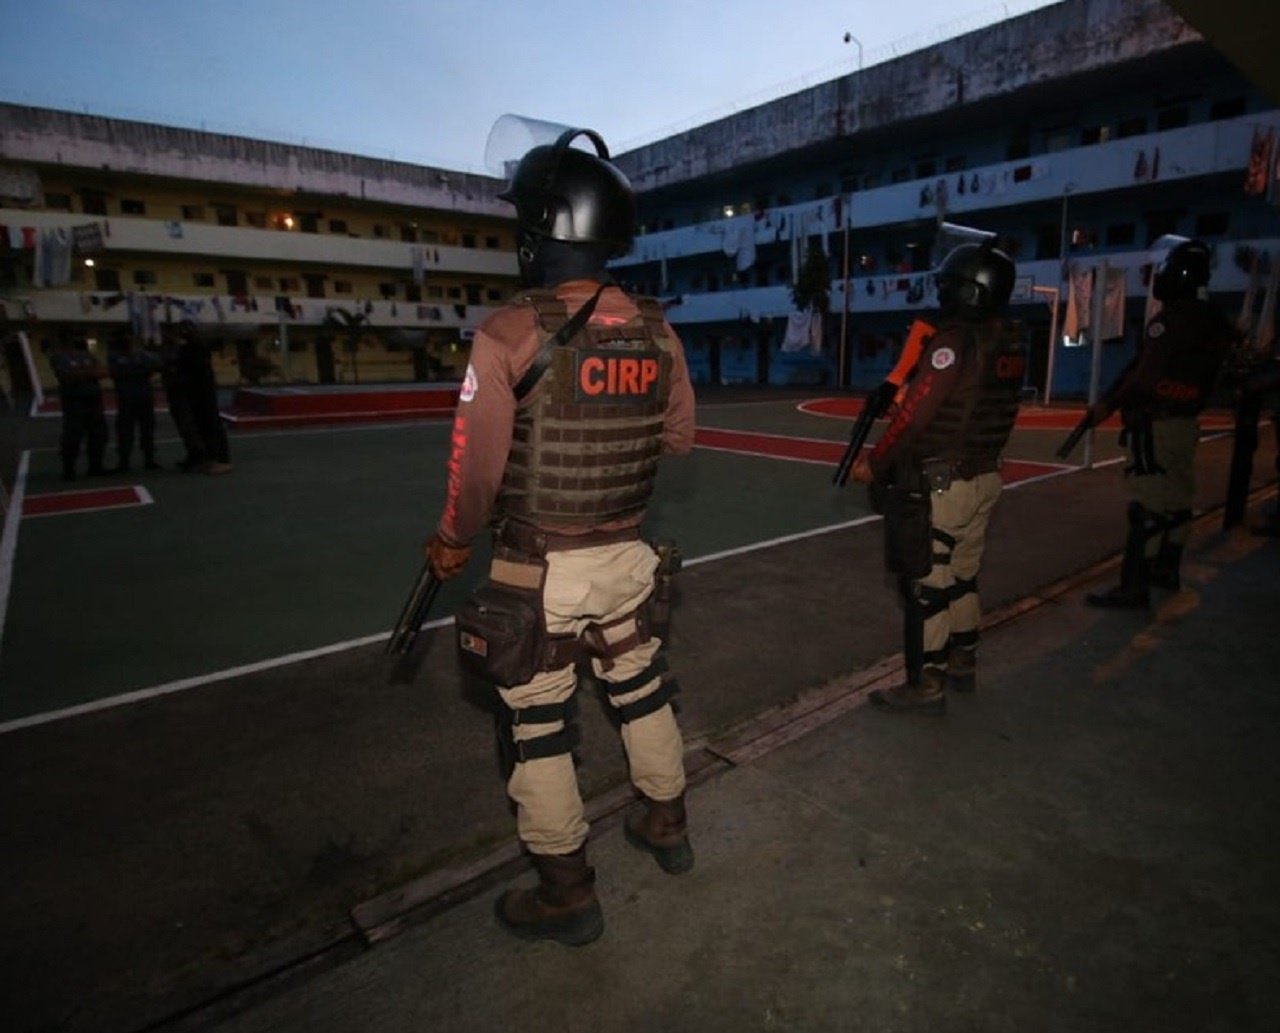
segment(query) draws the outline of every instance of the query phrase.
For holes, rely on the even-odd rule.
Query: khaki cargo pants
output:
[[[548,553],[543,609],[549,634],[580,633],[591,623],[607,624],[635,610],[652,593],[658,557],[642,540]],[[566,854],[584,844],[588,830],[572,757],[568,752],[516,762],[506,788],[516,805],[518,838],[535,854]],[[652,713],[623,723],[621,732],[633,785],[647,797],[657,800],[671,800],[684,791],[683,743],[672,707],[668,702]],[[522,723],[519,712],[530,707],[566,703],[578,684],[573,664],[556,670],[541,672],[525,685],[498,689],[504,702],[513,712],[515,743],[562,731],[565,722]],[[619,710],[650,695],[661,687],[660,671],[649,678],[641,677],[652,669],[663,641],[655,637],[616,657],[607,671],[600,660],[592,659],[594,674],[608,685],[642,679],[634,690],[608,698]],[[614,643],[635,633],[634,621],[627,621],[605,634]]]
[[[1199,438],[1199,426],[1195,416],[1151,420],[1152,448],[1150,457],[1133,456],[1134,464],[1126,470],[1126,488],[1131,498],[1144,508],[1147,526],[1144,553],[1149,559],[1157,555],[1162,544],[1184,545],[1189,533],[1195,486],[1194,460]],[[1155,468],[1148,471],[1146,460],[1154,458]]]
[[[976,648],[981,611],[977,582],[990,516],[1000,496],[1002,483],[999,472],[989,472],[967,479],[953,481],[948,488],[932,494],[933,565],[930,574],[914,583],[924,615],[923,630],[923,665],[944,668],[951,648]]]

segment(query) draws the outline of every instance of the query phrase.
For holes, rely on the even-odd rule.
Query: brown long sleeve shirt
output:
[[[438,533],[451,544],[466,545],[488,524],[499,492],[511,444],[517,404],[513,389],[531,365],[540,347],[535,310],[529,305],[511,305],[497,311],[477,329],[454,420],[446,502]],[[692,450],[695,429],[694,396],[683,351],[674,350],[669,397],[664,419],[663,454],[684,455]],[[620,288],[608,287],[602,293],[589,322],[606,324],[629,321],[637,316],[638,308]],[[599,285],[591,280],[575,280],[559,285],[555,291],[573,314],[595,293]],[[638,523],[642,514],[617,522],[617,526]],[[561,533],[572,533],[573,528],[556,528]]]

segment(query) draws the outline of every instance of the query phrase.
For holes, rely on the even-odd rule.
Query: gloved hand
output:
[[[874,476],[868,459],[864,454],[856,459],[850,473],[851,478],[856,482],[869,485],[873,482]]]
[[[451,579],[461,573],[469,560],[471,549],[469,545],[460,546],[450,543],[437,532],[428,539],[424,546],[424,553],[434,575],[442,582]]]

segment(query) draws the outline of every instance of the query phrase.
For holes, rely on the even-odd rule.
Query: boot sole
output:
[[[535,924],[521,925],[510,922],[503,913],[503,902],[506,898],[505,892],[496,899],[494,909],[495,917],[501,928],[519,938],[530,942],[548,940],[567,946],[584,946],[598,939],[604,932],[603,914],[598,901],[585,910],[561,919],[544,921]]]
[[[694,867],[695,859],[691,845],[687,839],[674,847],[662,847],[652,844],[628,828],[624,826],[624,835],[627,842],[637,849],[652,855],[665,873],[675,875],[686,873]]]
[[[946,712],[946,701],[944,696],[940,696],[938,699],[918,704],[902,705],[887,701],[877,692],[872,692],[869,697],[873,705],[886,712],[897,713],[915,713],[932,716],[943,716]]]

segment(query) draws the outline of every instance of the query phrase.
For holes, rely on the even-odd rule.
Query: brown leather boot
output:
[[[960,647],[953,647],[949,653],[946,674],[946,688],[951,691],[963,693],[973,693],[976,688],[976,652],[972,648]]]
[[[687,833],[687,819],[683,792],[678,797],[667,801],[656,801],[646,797],[641,805],[627,815],[624,826],[626,839],[632,845],[653,855],[662,869],[669,874],[680,874],[691,870],[694,865],[694,855]]]
[[[569,946],[581,946],[595,941],[604,931],[603,913],[594,890],[595,872],[586,862],[585,846],[567,855],[531,855],[540,883],[529,889],[508,890],[497,899],[495,909],[497,920],[508,931],[525,940],[552,940]]]
[[[870,702],[883,709],[898,712],[913,712],[929,714],[944,714],[946,709],[945,676],[941,669],[933,667],[924,667],[917,682],[913,684],[909,679],[906,683],[887,689],[870,692]]]

